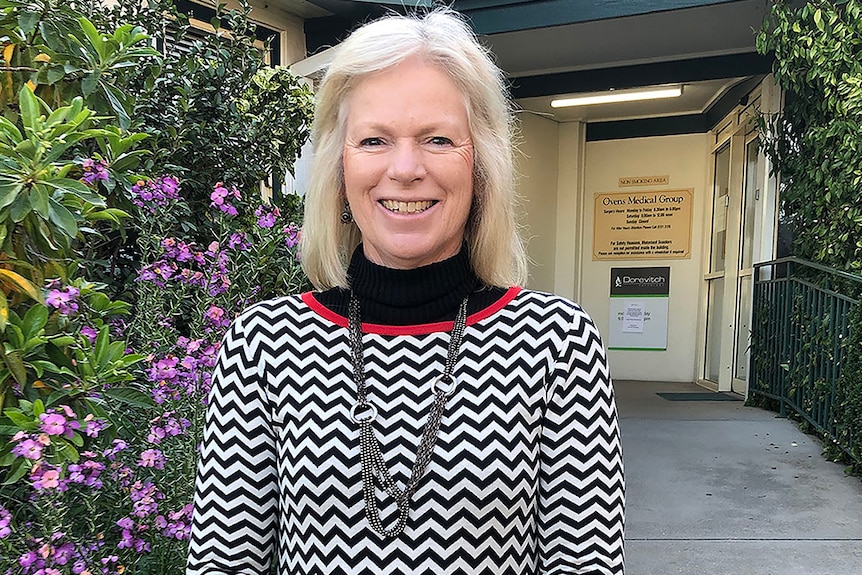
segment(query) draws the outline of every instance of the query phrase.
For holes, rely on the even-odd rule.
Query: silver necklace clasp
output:
[[[350,418],[356,423],[361,424],[374,421],[377,417],[378,413],[377,407],[372,404],[367,402],[359,401],[350,409]],[[360,410],[366,410],[364,411],[358,411]]]
[[[451,397],[454,393],[457,387],[457,380],[452,374],[444,373],[434,379],[432,387],[435,394],[442,394],[446,397]]]

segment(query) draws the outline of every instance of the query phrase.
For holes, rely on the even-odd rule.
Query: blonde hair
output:
[[[315,150],[309,187],[306,193],[305,215],[301,243],[302,265],[311,282],[319,289],[348,286],[346,271],[350,256],[362,237],[356,224],[342,224],[340,216],[345,206],[342,156],[345,137],[346,105],[352,90],[362,77],[394,66],[415,55],[441,67],[465,95],[474,150],[473,203],[465,234],[473,270],[486,285],[505,287],[524,284],[527,274],[526,253],[516,225],[513,148],[513,117],[505,89],[503,75],[460,16],[448,9],[440,9],[421,16],[388,16],[360,27],[341,44],[316,94],[316,106],[312,134]]]

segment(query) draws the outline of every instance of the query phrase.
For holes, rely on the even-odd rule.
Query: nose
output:
[[[402,184],[407,184],[423,178],[425,174],[425,168],[422,150],[420,145],[414,141],[407,141],[399,140],[395,145],[391,153],[388,171],[389,178]]]

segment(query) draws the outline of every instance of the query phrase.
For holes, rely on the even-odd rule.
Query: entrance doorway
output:
[[[735,131],[725,130],[723,139],[720,131],[713,152],[713,174],[711,224],[708,266],[704,279],[706,286],[706,332],[702,371],[703,380],[720,391],[732,391],[745,396],[747,388],[752,300],[753,265],[759,236],[758,208],[765,179],[765,161],[761,152],[758,135],[749,121],[740,124]]]

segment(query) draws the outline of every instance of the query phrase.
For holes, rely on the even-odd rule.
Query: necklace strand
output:
[[[452,374],[457,358],[466,323],[468,297],[461,301],[450,337],[446,362],[443,373],[434,380],[432,388],[435,396],[417,451],[410,478],[402,491],[392,479],[373,428],[373,423],[377,416],[377,408],[368,401],[365,379],[364,358],[361,326],[360,303],[351,291],[349,307],[349,337],[351,346],[354,372],[354,379],[357,389],[357,401],[351,409],[351,417],[360,427],[360,453],[362,469],[362,479],[366,518],[373,530],[385,537],[395,537],[405,530],[411,499],[430,461],[447,400],[455,391],[457,382]],[[387,529],[383,526],[377,501],[375,478],[380,482],[382,488],[395,502],[399,511],[398,519],[394,527]]]

